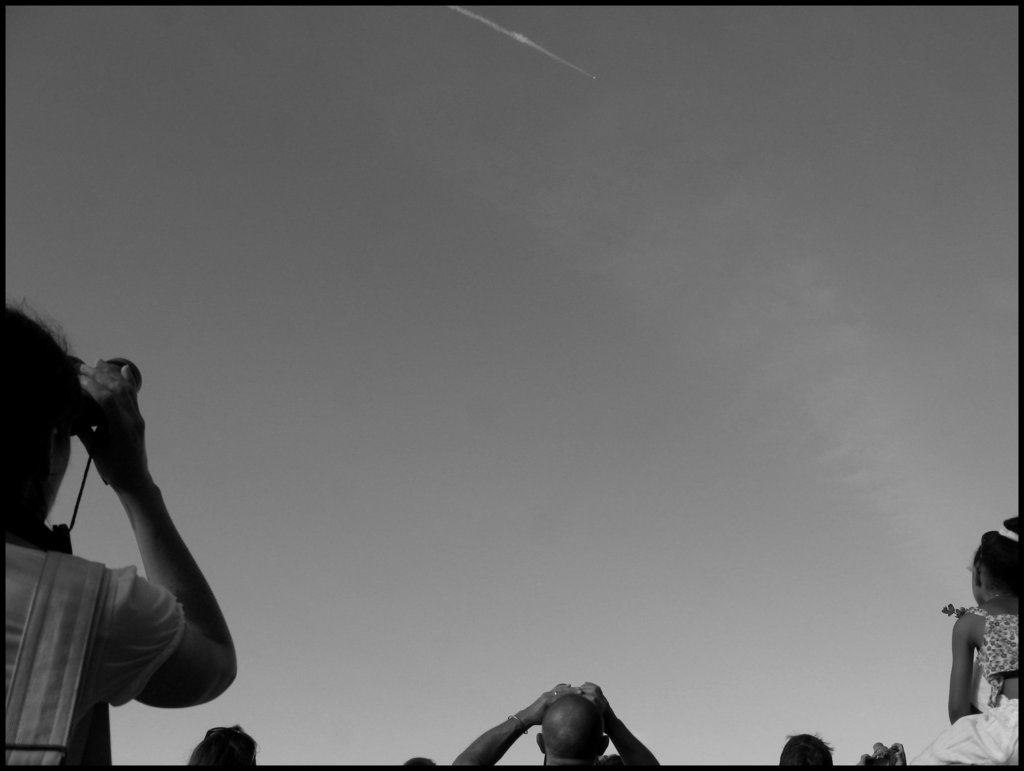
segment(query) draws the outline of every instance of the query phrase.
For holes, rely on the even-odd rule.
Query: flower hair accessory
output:
[[[1009,539],[1016,543],[1019,543],[1019,537],[1017,533],[1011,531],[1004,527],[1002,527],[997,531],[999,535]]]

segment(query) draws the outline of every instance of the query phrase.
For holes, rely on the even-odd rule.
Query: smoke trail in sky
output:
[[[482,23],[510,37],[514,40],[533,48],[553,59],[595,80],[596,76],[546,50],[520,33],[504,29],[499,25],[485,18],[471,12],[459,6],[446,6],[450,9]]]

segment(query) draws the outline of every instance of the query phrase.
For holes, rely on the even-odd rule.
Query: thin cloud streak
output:
[[[549,57],[595,80],[596,76],[545,49],[529,39],[523,34],[505,29],[496,23],[469,11],[459,6],[446,6],[450,9],[482,23],[501,33],[510,37],[514,40],[537,50]]]

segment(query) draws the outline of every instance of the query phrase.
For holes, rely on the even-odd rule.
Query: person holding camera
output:
[[[6,763],[111,764],[106,704],[121,705],[133,699],[157,707],[186,707],[210,701],[225,691],[237,675],[236,653],[229,629],[208,583],[177,531],[149,469],[145,441],[145,423],[138,406],[139,370],[128,362],[99,361],[91,367],[70,356],[62,339],[22,310],[6,306],[4,343],[9,369],[7,392],[7,473],[4,481],[6,600]],[[147,578],[138,577],[135,567],[110,568],[70,554],[70,540],[45,525],[68,465],[73,431],[81,439],[102,478],[118,496],[134,532]],[[95,416],[93,422],[80,420],[87,412]]]
[[[495,765],[519,737],[527,733],[530,727],[540,725],[541,731],[537,737],[537,744],[544,756],[546,765],[596,765],[611,740],[620,756],[623,765],[660,765],[655,757],[629,730],[616,715],[599,686],[589,682],[577,687],[562,683],[542,694],[527,708],[511,715],[503,722],[481,735],[453,761],[453,765]]]

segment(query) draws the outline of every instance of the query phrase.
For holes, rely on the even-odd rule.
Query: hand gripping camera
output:
[[[53,526],[52,530],[41,523],[36,524],[26,523],[31,529],[21,534],[31,542],[44,549],[71,554],[70,530],[74,527],[86,479],[92,460],[91,455],[86,464],[70,524],[60,524]],[[81,438],[105,430],[106,420],[98,403],[83,389],[81,402],[77,413],[72,420],[71,433]],[[106,361],[122,367],[129,366],[134,384],[139,388],[142,382],[141,371],[133,362],[122,358],[114,358]],[[76,365],[84,362],[75,357],[70,357]]]
[[[88,435],[96,431],[101,431],[105,426],[105,418],[99,405],[88,393],[83,390],[82,404],[72,423],[71,433],[76,436]],[[141,372],[137,366],[129,360],[122,358],[114,358],[105,360],[120,367],[128,366],[137,389],[141,387],[142,379]],[[82,363],[80,359],[71,357],[76,364]]]

